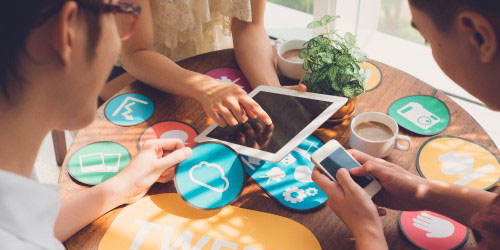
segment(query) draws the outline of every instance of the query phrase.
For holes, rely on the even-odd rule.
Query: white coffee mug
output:
[[[278,40],[275,42],[275,46],[277,57],[277,62],[278,70],[285,76],[291,79],[296,80],[300,80],[304,76],[305,72],[303,68],[303,62],[297,62],[288,60],[283,57],[283,54],[287,51],[295,49],[302,49],[307,41],[303,40],[290,40],[283,42],[282,40]]]
[[[394,149],[402,150],[404,151],[409,150],[412,142],[411,138],[407,136],[398,134],[399,132],[399,127],[395,120],[386,114],[378,112],[366,112],[360,114],[353,118],[350,127],[350,136],[349,141],[350,147],[378,158],[383,158],[389,156]],[[389,139],[382,141],[373,141],[362,137],[355,132],[355,128],[360,124],[368,121],[372,121],[382,123],[391,129],[394,135]],[[397,142],[397,140],[408,141],[408,146],[402,145]]]

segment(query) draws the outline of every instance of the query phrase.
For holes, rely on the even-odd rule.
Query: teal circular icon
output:
[[[131,157],[127,149],[122,145],[112,142],[104,141],[90,144],[83,147],[76,151],[70,158],[68,164],[68,171],[71,177],[82,183],[89,185],[97,185],[116,175],[125,167],[129,164]]]
[[[447,128],[450,122],[450,111],[444,102],[432,96],[422,95],[418,95],[414,96],[408,96],[397,100],[388,108],[388,115],[395,119],[400,126],[412,132],[422,135],[432,135],[439,134]]]
[[[191,205],[200,209],[204,209],[209,210],[221,208],[233,202],[239,195],[243,189],[244,179],[244,172],[242,163],[236,152],[227,146],[217,143],[210,142],[200,144],[193,148],[192,155],[177,166],[175,177],[175,182],[176,188],[181,197]]]
[[[155,108],[153,101],[149,98],[141,94],[133,93],[128,93],[126,94],[118,95],[109,101],[105,108],[105,117],[111,122],[117,125],[124,126],[131,126],[142,123],[149,119],[153,115]]]

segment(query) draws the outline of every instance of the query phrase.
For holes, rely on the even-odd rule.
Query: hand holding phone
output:
[[[327,176],[332,180],[336,182],[336,176],[337,172],[340,168],[344,168],[348,170],[361,166],[342,146],[338,141],[334,140],[330,140],[330,141],[317,150],[311,157],[313,163]],[[370,176],[352,176],[353,180],[359,185],[367,192],[370,197],[373,197],[377,192],[381,190],[381,186],[380,183]]]

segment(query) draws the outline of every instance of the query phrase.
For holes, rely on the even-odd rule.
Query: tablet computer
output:
[[[347,102],[347,98],[307,92],[301,92],[278,87],[263,86],[259,86],[249,94],[267,113],[273,121],[273,125],[267,126],[259,120],[255,119],[249,119],[246,123],[231,127],[222,128],[213,123],[195,138],[195,142],[215,141],[223,143],[229,146],[239,153],[245,155],[272,162],[277,162],[281,160],[310,135]]]

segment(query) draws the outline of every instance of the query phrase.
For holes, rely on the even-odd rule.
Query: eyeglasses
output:
[[[92,3],[76,0],[74,0],[81,8],[98,13],[110,13],[114,14],[116,25],[118,32],[122,41],[126,40],[130,38],[135,28],[139,15],[141,11],[141,7],[135,4],[126,2],[111,3]],[[60,0],[57,5],[52,6],[52,8],[48,9],[45,14],[41,16],[41,19],[37,23],[39,26],[49,18],[57,13],[68,0]]]
[[[126,2],[110,3],[102,5],[89,4],[82,2],[76,2],[83,8],[101,13],[110,13],[114,14],[114,18],[118,32],[122,41],[128,40],[132,35],[136,25],[139,16],[141,11],[141,7],[135,4]]]

